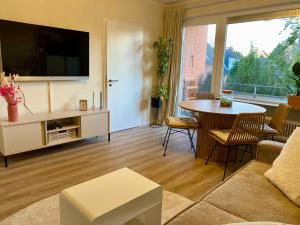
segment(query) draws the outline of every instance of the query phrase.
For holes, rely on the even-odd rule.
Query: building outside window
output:
[[[198,92],[209,92],[211,89],[212,72],[213,68],[214,56],[215,39],[216,29],[216,24],[210,25],[189,26],[184,28],[183,47],[182,77],[182,100],[188,100],[195,99]]]

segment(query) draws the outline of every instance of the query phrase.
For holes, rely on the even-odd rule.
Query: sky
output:
[[[233,47],[234,50],[241,52],[244,56],[248,54],[251,47],[251,42],[257,48],[259,52],[265,51],[267,53],[271,53],[273,49],[277,46],[277,44],[283,41],[288,37],[292,30],[287,30],[280,34],[284,27],[285,23],[285,19],[274,19],[272,20],[249,22],[236,24],[232,24],[228,25],[227,32],[227,36],[226,47]]]
[[[241,52],[245,57],[250,51],[251,43],[261,52],[271,53],[274,48],[281,42],[285,40],[290,35],[291,31],[290,29],[286,30],[282,33],[285,23],[285,19],[274,19],[272,20],[258,21],[252,22],[248,22],[228,25],[227,32],[226,48],[231,47],[235,50]],[[208,43],[212,46],[216,45],[215,44],[216,25],[208,25]]]
[[[210,25],[208,27],[208,41],[207,39],[208,43],[212,46],[215,46],[215,41],[216,29],[216,25],[214,24]]]

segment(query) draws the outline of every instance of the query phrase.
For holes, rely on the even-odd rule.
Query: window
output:
[[[210,25],[189,26],[184,28],[183,42],[183,46],[181,84],[181,101],[185,100],[189,100],[196,99],[197,93],[202,92],[210,92],[211,88],[212,74],[213,70],[214,54],[215,42],[216,28],[216,24]],[[182,115],[188,115],[191,113],[180,108],[179,107],[177,112]]]
[[[223,89],[229,89],[234,91],[235,98],[246,99],[258,99],[268,101],[285,101],[290,90],[294,83],[287,75],[292,75],[291,67],[296,61],[300,61],[300,17],[289,17],[291,18],[268,19],[258,21],[237,23],[228,25],[227,30],[226,48],[224,56],[223,81],[222,85]]]
[[[185,27],[184,31],[183,46],[182,76],[182,100],[195,99],[198,92],[209,92],[211,88],[212,72],[214,57],[215,36],[216,30],[216,25],[202,25],[196,26]]]

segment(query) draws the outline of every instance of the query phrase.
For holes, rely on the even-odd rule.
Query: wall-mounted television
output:
[[[78,31],[24,23],[4,20],[0,20],[0,38],[2,62],[3,71],[7,74],[18,74],[21,80],[37,80],[75,80],[88,79],[89,75],[89,32]]]

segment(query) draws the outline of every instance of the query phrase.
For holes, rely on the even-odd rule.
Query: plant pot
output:
[[[161,108],[162,106],[162,101],[161,97],[151,97],[151,107],[154,108]]]
[[[163,117],[162,111],[163,102],[161,97],[151,97],[151,105],[150,122],[150,126],[156,126],[160,127],[162,125]]]
[[[8,119],[9,122],[14,122],[18,121],[18,109],[17,105],[7,105]]]
[[[288,97],[288,105],[291,106],[292,109],[300,110],[300,96],[290,95]]]

